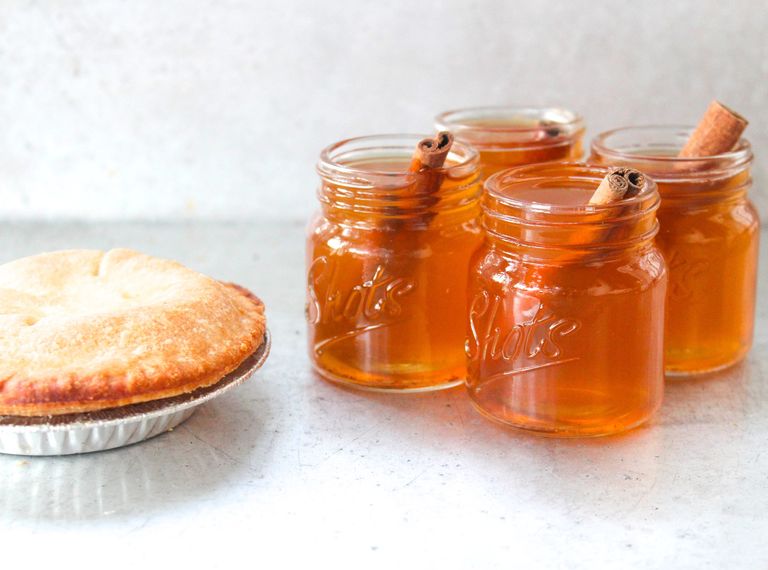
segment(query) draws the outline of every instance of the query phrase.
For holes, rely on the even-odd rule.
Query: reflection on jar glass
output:
[[[467,386],[474,403],[484,415],[509,425],[553,436],[598,436],[629,429],[647,420],[660,405],[663,392],[663,316],[666,281],[665,263],[652,242],[658,227],[654,216],[660,200],[654,183],[648,180],[638,196],[607,205],[586,204],[608,170],[575,163],[550,163],[506,170],[486,180],[483,202],[486,241],[473,258],[470,268],[467,356],[469,360]]]
[[[307,246],[307,312],[310,356],[317,371],[326,379],[358,387],[387,390],[427,390],[453,386],[465,379],[466,367],[463,351],[467,269],[470,257],[481,241],[477,152],[466,146],[455,142],[443,168],[439,169],[434,192],[412,193],[416,175],[407,171],[419,136],[369,136],[336,143],[322,152],[318,168],[321,180],[318,194],[321,210],[310,225]]]
[[[436,129],[451,131],[457,139],[474,147],[480,152],[480,170],[482,180],[506,168],[550,161],[567,161],[580,159],[583,153],[582,140],[585,131],[583,119],[574,112],[562,108],[498,106],[461,109],[442,113],[436,117]]]
[[[591,161],[607,165],[632,165],[654,178],[658,185],[662,201],[658,214],[661,229],[656,241],[664,255],[669,269],[669,285],[665,338],[666,366],[668,374],[681,375],[711,371],[729,366],[743,359],[751,347],[754,323],[759,222],[755,209],[747,197],[752,182],[750,172],[753,157],[749,143],[742,138],[734,151],[717,156],[696,158],[677,158],[677,154],[690,136],[691,127],[640,127],[620,129],[601,134],[593,141]]]

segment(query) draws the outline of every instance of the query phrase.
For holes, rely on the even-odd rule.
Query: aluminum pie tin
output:
[[[31,417],[0,415],[0,453],[30,456],[44,456],[67,455],[100,451],[122,447],[152,438],[177,426],[189,418],[199,406],[221,395],[250,378],[266,362],[271,346],[271,337],[268,330],[261,345],[239,367],[215,384],[183,395],[94,412],[37,417]]]

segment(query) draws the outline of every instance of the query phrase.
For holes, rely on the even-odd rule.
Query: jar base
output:
[[[730,368],[740,363],[745,359],[746,355],[742,355],[737,358],[726,363],[706,368],[692,370],[670,369],[665,369],[665,377],[674,380],[682,380],[690,377],[716,373]]]
[[[693,376],[699,376],[718,372],[732,367],[743,361],[746,357],[749,351],[749,346],[743,350],[734,358],[723,363],[719,363],[699,368],[695,368],[689,369],[681,367],[665,367],[665,377],[673,380],[684,379]]]
[[[417,393],[430,392],[449,389],[456,387],[464,383],[464,379],[459,378],[436,384],[410,387],[406,386],[388,385],[381,385],[377,386],[356,382],[348,378],[338,376],[313,364],[314,371],[324,380],[336,385],[346,388],[369,392],[390,393]]]
[[[508,420],[503,419],[493,415],[487,411],[477,403],[470,392],[470,400],[474,408],[485,418],[505,428],[538,437],[556,439],[582,439],[606,437],[618,435],[637,428],[648,422],[657,411],[660,405],[650,413],[636,421],[624,424],[614,429],[599,429],[580,431],[575,431],[571,428],[566,427],[549,429],[538,428]]]

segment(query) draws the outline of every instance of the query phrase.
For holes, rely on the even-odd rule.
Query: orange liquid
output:
[[[661,404],[663,389],[662,330],[666,277],[662,255],[647,241],[630,248],[581,262],[572,255],[553,250],[545,261],[523,256],[523,251],[513,244],[487,243],[477,253],[471,265],[469,291],[468,390],[481,413],[503,423],[553,436],[596,436],[626,430],[647,420]],[[556,204],[579,204],[587,202],[592,190],[547,189],[546,200]]]
[[[571,161],[580,159],[584,153],[580,136],[574,139],[557,134],[556,127],[548,132],[545,128],[540,134],[532,135],[530,140],[499,142],[486,145],[481,142],[474,143],[480,155],[480,168],[481,178],[485,179],[495,173],[508,168],[530,164],[554,161]],[[468,121],[467,126],[497,128],[518,126],[527,127],[531,125],[521,125],[514,122],[506,122],[495,120]]]
[[[754,322],[759,225],[757,213],[742,191],[734,190],[748,182],[750,174],[746,171],[717,180],[706,180],[706,172],[694,172],[690,181],[663,181],[666,173],[649,171],[648,175],[656,178],[662,201],[657,216],[661,227],[656,241],[668,264],[669,281],[665,328],[665,356],[667,373],[681,375],[709,371],[725,367],[740,361],[751,348]]]
[[[344,222],[320,216],[311,227],[308,242],[308,308],[310,356],[317,370],[325,377],[334,381],[375,389],[404,390],[432,389],[458,383],[466,374],[464,347],[467,266],[482,238],[478,222],[479,206],[476,199],[458,209],[442,211],[436,198],[435,209],[415,217],[395,219],[346,212]],[[463,188],[462,192],[477,193],[477,175],[456,179],[444,178],[435,196]],[[388,160],[355,165],[371,170],[406,171],[409,162]],[[332,192],[347,192],[347,188],[335,185]]]
[[[514,192],[514,198],[518,200],[534,204],[565,206],[572,206],[587,205],[594,192],[594,189],[576,188],[536,188],[534,189],[522,189]]]
[[[535,149],[517,148],[513,144],[502,150],[486,150],[480,149],[481,173],[482,177],[486,178],[495,173],[505,169],[517,166],[542,162],[578,160],[582,155],[581,143],[574,145],[566,144],[555,146]],[[521,143],[518,147],[525,147]]]
[[[661,227],[656,240],[668,263],[670,278],[666,325],[666,366],[668,372],[684,374],[718,369],[740,361],[751,348],[755,308],[759,221],[754,206],[742,197],[697,208],[691,208],[682,204],[663,200],[667,184],[658,182],[663,201],[658,215]],[[698,185],[697,191],[722,190],[743,184],[749,174],[743,173],[719,183]]]

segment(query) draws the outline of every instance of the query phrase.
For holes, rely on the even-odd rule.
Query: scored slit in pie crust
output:
[[[0,415],[38,416],[93,411],[180,395],[213,384],[238,367],[263,341],[266,328],[263,302],[241,287],[216,281],[174,262],[124,249],[107,251],[72,250],[41,254],[0,265]]]

